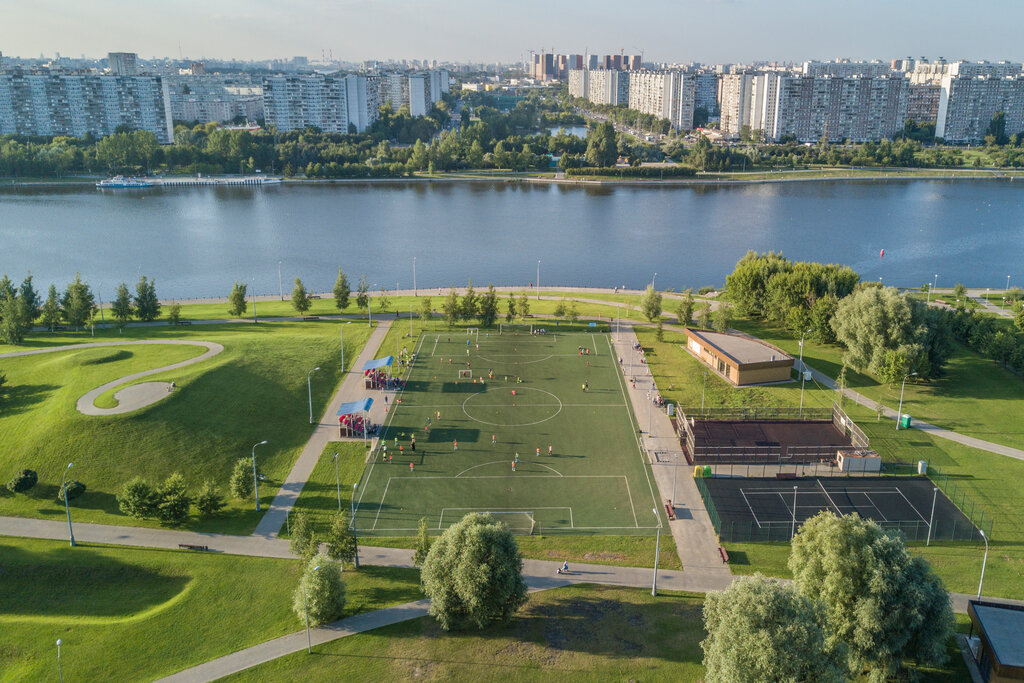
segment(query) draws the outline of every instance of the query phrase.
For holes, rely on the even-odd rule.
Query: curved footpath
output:
[[[222,352],[224,348],[220,343],[188,340],[134,340],[136,341],[100,342],[67,345],[0,354],[0,358],[16,357],[90,348],[144,345],[186,345],[207,348],[206,352],[198,356],[176,363],[127,375],[104,384],[88,392],[78,399],[76,406],[77,410],[85,415],[100,416],[126,413],[143,408],[165,398],[171,388],[170,384],[162,382],[145,383],[125,388],[114,394],[119,403],[115,408],[100,408],[95,405],[95,400],[104,393],[119,386],[147,376],[188,366],[208,359]]]

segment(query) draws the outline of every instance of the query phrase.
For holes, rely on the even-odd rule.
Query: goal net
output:
[[[467,328],[466,330],[467,336],[476,336],[478,339],[479,333],[479,329],[477,328]]]
[[[533,324],[499,323],[499,334],[533,334]]]
[[[530,511],[482,511],[483,514],[487,514],[492,516],[498,521],[506,525],[514,534],[528,536],[533,534],[536,527],[536,521],[534,517],[534,513]]]
[[[471,369],[459,369],[459,379],[467,378],[472,379],[472,373]]]

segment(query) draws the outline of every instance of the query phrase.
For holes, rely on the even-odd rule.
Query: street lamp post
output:
[[[304,607],[307,642],[307,650],[308,654],[312,654],[308,611],[308,607],[305,584],[304,578],[301,582],[303,593],[303,601]],[[319,570],[321,566],[317,565],[313,570],[314,573]]]
[[[800,362],[801,388],[799,414],[802,418],[802,410],[804,390],[806,372],[802,361],[802,357],[804,348],[804,342],[806,333],[811,331],[811,329],[807,329],[802,334],[800,344]]]
[[[267,440],[265,440],[253,445],[252,450],[252,459],[254,483],[254,494],[256,502],[256,511],[260,511],[260,504],[258,492],[258,481],[255,457],[255,446],[267,444]]]
[[[281,270],[282,261],[279,260],[278,266],[279,284],[279,289],[280,299],[283,303],[284,300],[283,293],[283,284]]]
[[[538,259],[537,264],[537,299],[540,300],[540,264],[542,260]]]
[[[897,411],[896,429],[899,430],[900,428],[900,421],[902,414],[902,406],[906,381],[909,376],[915,376],[919,373],[913,372],[905,375],[902,382],[900,399],[898,413]]]
[[[702,395],[701,410],[703,414],[705,404],[705,398],[706,386],[707,374],[708,376],[707,370],[703,371]]]
[[[66,485],[66,475],[69,469],[73,466],[73,462],[69,462],[64,472],[62,479],[62,487],[61,489],[64,495],[64,499],[69,530],[70,546],[74,547],[76,545],[73,532],[69,509],[68,497]]]
[[[252,296],[254,322],[254,324],[258,324],[258,319],[256,311],[256,305],[255,282],[254,276],[251,280],[253,289]]]
[[[61,654],[61,650],[62,640],[57,638],[56,642],[57,648],[57,659],[59,679],[61,683],[63,683],[62,669]]]
[[[416,284],[416,257],[413,257],[413,272],[414,292],[414,296],[418,296],[418,290]]]
[[[658,522],[656,541],[656,550],[652,588],[652,596],[657,596],[657,580],[658,564],[660,549],[660,541],[661,521],[656,508],[652,508],[652,511]]]
[[[980,600],[982,592],[983,583],[984,579],[984,575],[989,547],[987,537],[983,531],[979,530],[979,533],[985,542],[985,553],[983,558],[983,562],[977,597]]]
[[[354,561],[354,565],[357,570],[359,568],[358,547],[357,531],[356,526],[356,519],[354,513],[354,502],[358,485],[358,483],[353,483],[353,494],[350,503],[350,514],[353,537],[355,548]]]
[[[309,404],[309,423],[313,425],[313,415],[311,393],[311,375],[315,372],[320,370],[319,366],[312,370],[307,373],[307,384]]]
[[[791,541],[795,536],[796,509],[797,507],[797,496],[798,486],[794,485],[793,488],[793,496],[794,494],[793,503],[792,515],[791,532]]]
[[[654,272],[651,283],[652,290],[654,289],[655,279],[656,281],[657,272]]]
[[[678,453],[673,453],[673,485],[671,503],[674,510],[675,506],[674,504],[675,500],[676,484],[678,478],[677,474],[678,468]]]
[[[341,504],[340,491],[339,458],[339,454],[335,453],[332,460],[336,466],[336,484],[337,492],[338,508],[340,513],[342,508]]]
[[[932,531],[937,494],[938,488],[933,486],[933,502],[931,508],[926,546],[930,546],[930,540],[932,536]]]
[[[341,370],[343,376],[345,374],[344,351],[343,328],[343,324],[339,330],[341,349]]]

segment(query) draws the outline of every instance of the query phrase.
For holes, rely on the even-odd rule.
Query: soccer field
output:
[[[607,334],[580,333],[533,335],[520,326],[518,333],[507,331],[423,333],[416,342],[416,357],[403,392],[392,403],[384,431],[388,461],[379,443],[360,482],[356,518],[360,535],[412,535],[423,516],[432,530],[447,528],[469,512],[494,512],[519,533],[648,533],[660,524],[652,509],[659,508],[652,477],[642,455],[623,377]]]

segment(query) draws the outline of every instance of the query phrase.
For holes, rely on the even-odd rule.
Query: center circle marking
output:
[[[507,427],[530,426],[542,423],[554,418],[561,412],[563,405],[559,398],[552,393],[544,390],[530,387],[517,386],[515,391],[519,392],[526,391],[540,392],[549,396],[557,402],[557,409],[550,415],[539,420],[530,422],[510,423],[493,422],[481,419],[472,415],[467,408],[467,404],[475,398],[488,394],[487,390],[482,391],[471,395],[464,400],[462,406],[463,411],[469,419],[484,424],[499,427]],[[511,405],[498,407],[513,409]],[[552,405],[538,407],[556,408]]]

